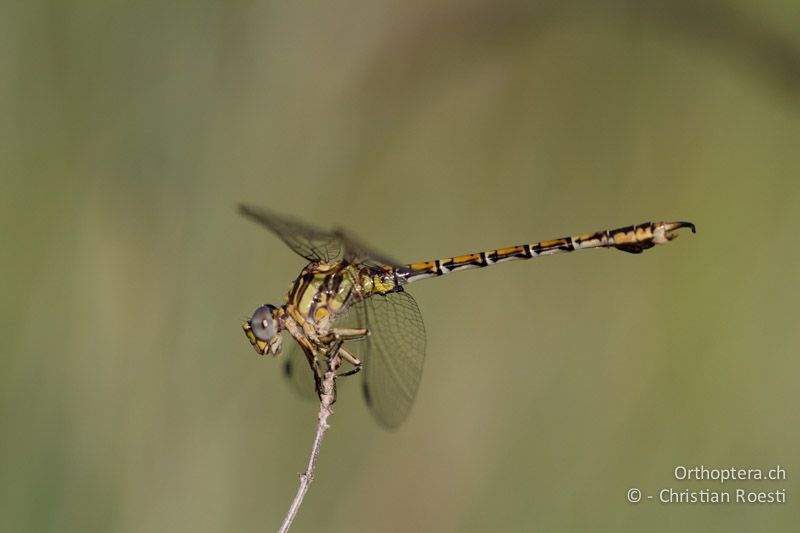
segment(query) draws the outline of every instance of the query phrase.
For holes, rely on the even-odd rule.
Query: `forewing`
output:
[[[283,215],[277,214],[262,208],[240,204],[239,209],[240,213],[266,227],[274,233],[297,254],[312,262],[332,262],[338,259],[343,253],[343,245],[338,233],[325,231]]]
[[[367,245],[350,233],[342,229],[338,229],[334,232],[339,239],[343,246],[343,254],[344,258],[348,263],[355,264],[364,264],[375,267],[392,266],[401,266],[398,262],[384,254]]]
[[[361,359],[363,364],[363,391],[365,400],[372,414],[379,424],[388,429],[396,428],[406,419],[413,405],[421,379],[425,355],[426,339],[423,321],[414,297],[402,291],[383,295],[375,295],[354,305],[347,314],[349,324],[369,329],[371,335],[364,341],[348,343],[347,347]]]

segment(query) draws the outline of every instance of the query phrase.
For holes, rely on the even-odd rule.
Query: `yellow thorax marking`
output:
[[[374,275],[372,278],[372,282],[373,290],[382,293],[388,292],[394,288],[395,284],[394,280],[389,277],[382,279],[380,275]]]
[[[316,322],[319,322],[329,315],[328,309],[323,306],[321,306],[316,309],[314,314],[314,318]]]
[[[315,274],[301,295],[299,300],[296,305],[301,313],[305,313],[309,311],[314,298],[320,287],[324,282],[326,276],[323,274]]]

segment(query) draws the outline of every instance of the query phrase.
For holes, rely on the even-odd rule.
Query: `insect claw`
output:
[[[685,221],[680,221],[676,222],[671,222],[663,223],[666,231],[671,232],[669,231],[674,231],[681,228],[691,228],[692,233],[696,233],[696,227],[693,223]]]
[[[696,233],[696,228],[693,223],[685,221],[678,221],[676,222],[664,222],[657,224],[654,233],[654,237],[653,241],[657,244],[663,244],[673,240],[678,237],[678,234],[673,232],[682,228],[691,228],[692,233]]]

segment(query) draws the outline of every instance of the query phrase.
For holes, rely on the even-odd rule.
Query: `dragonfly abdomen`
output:
[[[458,271],[485,267],[498,263],[569,252],[582,249],[597,248],[614,248],[631,253],[639,253],[658,244],[664,244],[678,236],[671,231],[684,227],[688,227],[695,231],[694,225],[688,222],[647,222],[642,224],[539,242],[425,262],[409,264],[396,269],[397,277],[406,283],[443,275]]]

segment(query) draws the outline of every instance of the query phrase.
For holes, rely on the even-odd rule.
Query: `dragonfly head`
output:
[[[242,327],[248,339],[258,353],[265,356],[268,353],[275,356],[281,352],[282,338],[280,334],[281,324],[278,315],[278,307],[267,304],[256,309],[253,314],[249,322],[244,322]]]

